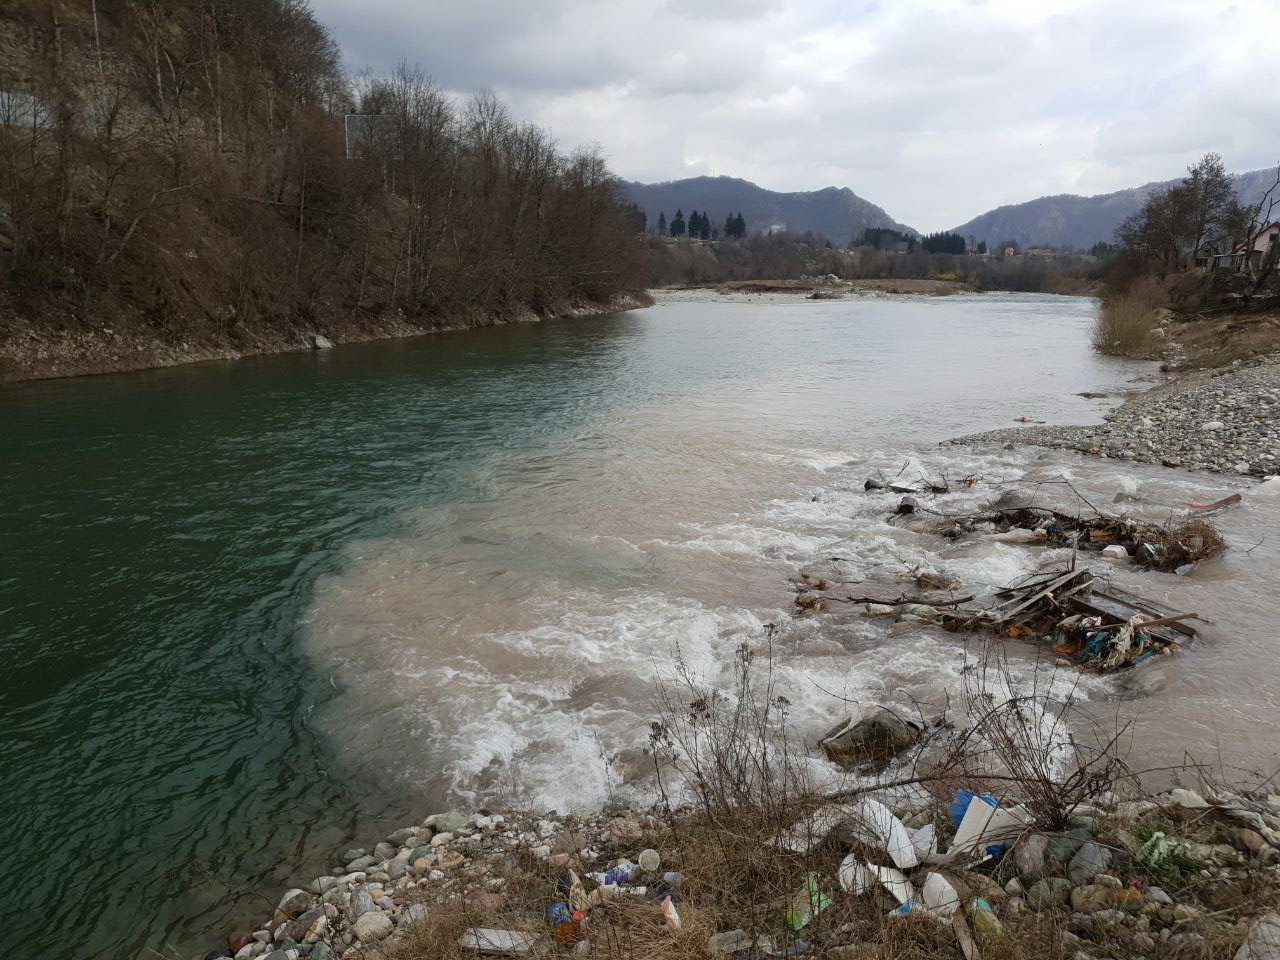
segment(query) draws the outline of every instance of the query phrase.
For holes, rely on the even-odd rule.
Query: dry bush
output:
[[[1149,353],[1157,311],[1166,301],[1164,290],[1154,278],[1146,277],[1135,282],[1124,292],[1103,301],[1093,332],[1092,343],[1095,349],[1102,353],[1119,356],[1140,357]]]

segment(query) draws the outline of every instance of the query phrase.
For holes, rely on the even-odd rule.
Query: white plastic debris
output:
[[[868,865],[870,871],[900,903],[906,903],[914,899],[914,887],[902,872],[893,868]]]
[[[1019,808],[995,807],[975,795],[970,801],[948,852],[949,857],[978,850],[989,845],[1010,843],[1030,824],[1030,818]]]
[[[853,818],[856,833],[862,841],[885,850],[898,868],[910,868],[918,865],[920,861],[906,827],[885,805],[873,799],[863,798],[849,808],[849,815]]]
[[[777,846],[796,853],[807,853],[811,848],[824,841],[834,828],[851,814],[844,808],[836,805],[825,805],[792,826],[777,842]]]
[[[469,928],[459,939],[458,943],[462,947],[486,954],[507,955],[524,955],[531,951],[538,938],[535,934],[519,931],[488,928]]]
[[[928,823],[916,830],[911,836],[912,844],[920,861],[928,862],[929,858],[937,853],[937,845],[936,828],[933,823]]]
[[[837,878],[843,890],[856,895],[860,895],[866,892],[875,883],[877,879],[870,869],[859,860],[856,854],[851,853],[844,858],[837,871]]]
[[[921,905],[930,912],[941,918],[949,917],[960,905],[960,900],[957,892],[952,884],[941,874],[936,872],[929,874],[922,889],[921,898]]]

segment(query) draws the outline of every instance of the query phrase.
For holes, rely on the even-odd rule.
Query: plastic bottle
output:
[[[975,898],[969,902],[967,912],[976,934],[980,939],[1001,937],[1004,933],[1004,928],[988,902],[981,898]]]

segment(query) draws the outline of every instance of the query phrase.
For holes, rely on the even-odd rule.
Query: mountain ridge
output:
[[[797,233],[812,232],[821,234],[833,243],[843,246],[868,227],[895,229],[914,235],[918,231],[895,220],[881,207],[857,195],[851,188],[830,186],[811,191],[782,192],[769,190],[743,178],[724,176],[700,176],[653,183],[621,181],[623,197],[644,209],[650,229],[656,224],[659,213],[665,213],[669,222],[678,208],[687,216],[693,210],[709,213],[713,225],[721,226],[729,214],[743,213],[749,232],[758,233],[778,229]]]
[[[1086,196],[1068,193],[1055,194],[995,207],[953,228],[953,232],[995,245],[1012,239],[1022,246],[1047,246],[1086,249],[1098,242],[1111,242],[1116,229],[1125,218],[1137,212],[1151,192],[1169,188],[1183,179],[1179,177],[1111,192]],[[1263,168],[1231,175],[1237,194],[1246,203],[1256,202],[1275,177],[1275,168]]]

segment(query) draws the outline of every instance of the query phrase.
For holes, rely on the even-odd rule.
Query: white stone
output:
[[[376,910],[362,914],[355,922],[353,929],[358,939],[365,942],[381,940],[391,933],[394,925],[391,920],[386,914]]]
[[[1225,429],[1225,424],[1221,421],[1213,420],[1215,421],[1209,421],[1202,424],[1201,429],[1205,431],[1215,431]]]
[[[313,345],[315,350],[325,350],[330,349],[334,346],[332,341],[322,335],[315,335],[313,338]]]
[[[430,844],[433,848],[437,848],[445,846],[454,840],[454,835],[446,832],[437,834],[431,838]]]

